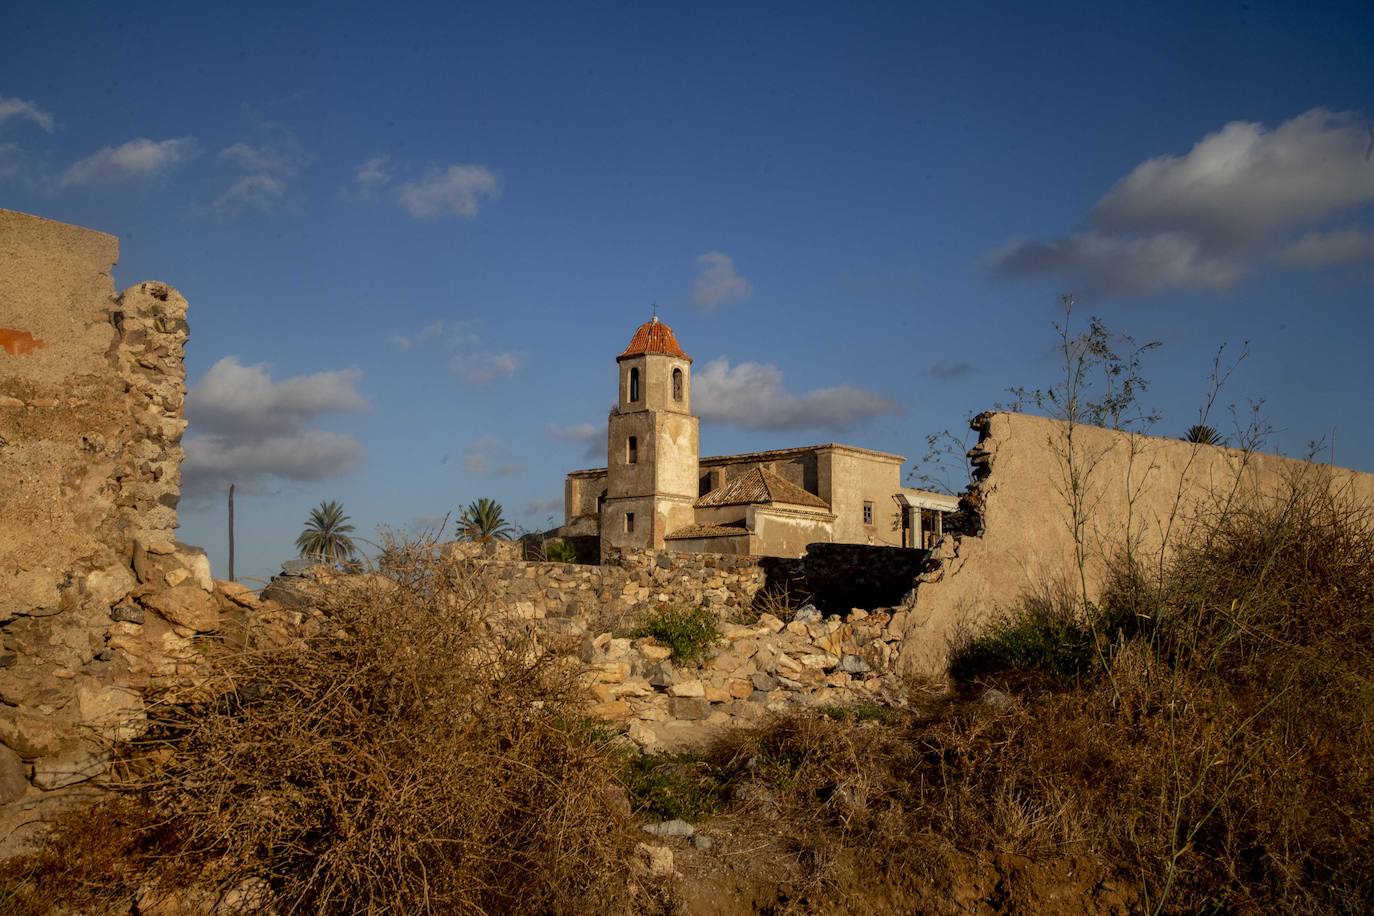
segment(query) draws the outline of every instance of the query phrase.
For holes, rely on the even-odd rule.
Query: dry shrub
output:
[[[792,621],[798,611],[812,603],[814,596],[786,581],[765,586],[756,593],[749,609],[741,609],[737,622],[747,624],[756,623],[761,615],[770,614],[786,623]]]
[[[1187,548],[1180,552],[1158,594],[1159,623],[1155,638],[1159,703],[1194,705],[1190,715],[1165,715],[1178,737],[1181,810],[1173,843],[1177,877],[1196,883],[1200,904],[1207,883],[1267,907],[1297,912],[1361,910],[1374,895],[1374,638],[1374,512],[1333,483],[1324,468],[1304,467],[1277,494],[1254,494],[1204,518]]]
[[[0,913],[10,916],[33,916],[57,912],[92,914],[129,912],[129,903],[151,865],[158,846],[159,834],[148,827],[156,821],[135,797],[114,797],[88,809],[71,812],[56,821],[48,841],[26,855],[11,859],[0,865]]]
[[[216,892],[241,885],[246,876],[266,880],[278,912],[580,913],[629,911],[636,886],[628,871],[634,840],[622,802],[617,806],[612,768],[580,719],[574,668],[537,644],[518,624],[491,619],[482,584],[460,566],[434,560],[421,544],[390,549],[379,573],[337,579],[316,597],[330,625],[324,636],[238,654],[227,663],[207,704],[179,712],[134,750],[148,753],[171,749],[170,761],[126,787],[151,813],[142,830],[160,836],[155,869],[145,878],[172,889],[189,881]]]
[[[713,758],[731,799],[731,816],[756,828],[791,856],[795,872],[794,895],[845,911],[863,911],[882,898],[898,911],[945,911],[936,888],[948,889],[964,879],[955,873],[969,852],[990,858],[1001,853],[1053,858],[1093,846],[1082,801],[1054,775],[1009,758],[1006,750],[1019,744],[1023,753],[1037,724],[1024,713],[1002,716],[979,704],[952,702],[929,719],[896,710],[882,721],[801,714],[776,719],[752,732],[732,736],[715,749]]]

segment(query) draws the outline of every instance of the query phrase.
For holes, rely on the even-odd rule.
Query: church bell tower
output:
[[[628,346],[617,358],[619,373],[619,397],[608,423],[607,493],[601,512],[600,527],[602,544],[614,547],[663,548],[665,535],[694,521],[693,504],[698,496],[699,421],[690,411],[692,359],[681,349],[671,329],[655,316],[637,329]]]

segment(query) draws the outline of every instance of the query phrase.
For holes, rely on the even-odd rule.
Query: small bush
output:
[[[689,611],[667,609],[649,617],[639,626],[629,632],[632,637],[651,637],[672,650],[672,659],[682,664],[691,664],[701,659],[720,637],[717,618],[703,607]]]
[[[621,776],[635,813],[663,820],[679,819],[695,823],[720,812],[726,799],[724,773],[717,767],[697,755],[645,755],[630,753],[624,760]]]
[[[951,648],[949,672],[957,681],[971,682],[985,675],[1012,672],[1039,676],[1064,686],[1100,670],[1112,651],[1123,639],[1137,635],[1148,616],[1142,613],[1123,576],[1116,588],[1110,589],[1101,602],[1084,609],[1080,599],[1062,590],[1048,590],[1024,597],[1020,605],[994,616],[979,635],[966,637]]]
[[[547,562],[570,563],[577,563],[577,552],[573,545],[560,538],[543,541],[544,556]]]

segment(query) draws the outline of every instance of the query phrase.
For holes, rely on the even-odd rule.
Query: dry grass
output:
[[[46,897],[101,893],[126,899],[148,881],[172,890],[191,882],[214,895],[257,877],[270,889],[270,903],[280,913],[580,913],[625,912],[653,905],[652,895],[629,874],[634,838],[622,800],[618,806],[612,765],[581,723],[574,668],[535,644],[521,628],[490,619],[481,584],[456,566],[434,561],[427,550],[403,546],[391,550],[378,574],[340,579],[318,597],[331,631],[317,639],[238,654],[226,663],[208,703],[179,711],[129,752],[134,755],[168,754],[170,758],[123,788],[142,815],[127,827],[124,846],[135,868],[91,868],[52,853],[65,838],[7,880],[12,888],[41,884]]]

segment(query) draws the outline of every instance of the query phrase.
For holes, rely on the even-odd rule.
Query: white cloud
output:
[[[415,219],[429,219],[444,216],[474,217],[478,211],[480,201],[498,197],[501,191],[499,178],[485,167],[477,164],[453,164],[444,169],[431,169],[421,179],[402,183],[397,190],[397,202]]]
[[[448,368],[458,377],[469,384],[484,386],[496,380],[513,376],[523,366],[523,355],[513,351],[484,349],[477,329],[479,322],[472,320],[447,321],[439,318],[412,334],[393,334],[391,338],[393,345],[402,350],[421,348],[432,342],[436,343],[442,351],[448,354]]]
[[[236,166],[245,172],[262,173],[285,177],[291,177],[297,174],[305,158],[304,154],[294,141],[283,141],[257,145],[241,142],[236,143],[222,150],[219,155],[220,159]]]
[[[392,174],[390,168],[390,156],[382,155],[370,159],[359,165],[355,173],[354,186],[357,196],[363,199],[369,199],[375,191],[388,184],[392,179]]]
[[[430,340],[442,338],[445,330],[445,322],[442,318],[422,328],[417,334],[409,336],[397,334],[393,335],[392,340],[399,348],[404,349],[421,346]]]
[[[248,435],[267,435],[275,432],[294,431],[323,413],[356,411],[366,408],[367,402],[355,389],[363,374],[357,369],[323,372],[273,381],[267,364],[242,365],[235,356],[227,356],[216,362],[189,394],[186,403],[187,416],[195,428],[217,433]]]
[[[720,251],[709,251],[697,257],[699,271],[694,281],[693,292],[693,301],[704,312],[712,312],[724,305],[745,302],[753,292],[750,282],[736,272],[732,259]]]
[[[288,188],[288,181],[297,175],[306,158],[299,145],[288,136],[284,136],[257,145],[240,141],[220,151],[219,159],[246,173],[239,178],[213,202],[213,208],[221,213],[230,214],[250,209],[268,211],[283,199]]]
[[[564,508],[564,499],[559,497],[542,500],[535,500],[527,503],[524,511],[525,515],[541,516],[560,515]]]
[[[510,451],[499,438],[491,436],[484,436],[472,443],[464,455],[463,462],[465,470],[472,474],[480,476],[510,476],[520,472],[521,466],[511,459]]]
[[[282,197],[286,189],[286,183],[279,178],[266,174],[247,175],[237,181],[214,201],[213,208],[221,212],[231,213],[250,208],[266,211]]]
[[[1309,233],[1285,247],[1278,253],[1278,259],[1283,263],[1303,267],[1319,267],[1351,264],[1374,259],[1374,233],[1355,226],[1323,233]]]
[[[1026,241],[1013,243],[995,255],[999,273],[1011,276],[1025,276],[1041,274],[1069,277],[1075,292],[1089,295],[1138,294],[1169,288],[1194,289],[1228,289],[1239,279],[1244,269],[1244,259],[1236,252],[1208,254],[1202,243],[1185,235],[1167,232],[1141,238],[1123,237],[1090,231],[1082,234],[1044,242]]]
[[[997,271],[1005,275],[1053,274],[1064,278],[1075,291],[1134,294],[1173,289],[1225,289],[1233,287],[1274,249],[1274,241],[1374,200],[1374,164],[1369,161],[1370,128],[1353,114],[1314,109],[1270,129],[1256,122],[1234,121],[1198,141],[1187,154],[1158,156],[1140,164],[1108,190],[1092,212],[1093,229],[1056,240],[1013,242],[992,257]],[[1308,266],[1335,263],[1316,251],[1350,254],[1351,236],[1289,245],[1278,260]]]
[[[351,436],[315,429],[308,429],[285,435],[240,440],[225,436],[201,435],[189,437],[186,442],[183,475],[186,487],[192,497],[223,488],[233,482],[250,489],[258,489],[266,476],[295,481],[321,480],[346,474],[358,465],[362,452],[360,444]]]
[[[356,389],[362,374],[357,370],[325,372],[273,381],[267,365],[244,366],[233,356],[219,360],[190,392],[185,403],[190,433],[186,441],[183,474],[189,496],[194,498],[233,482],[255,489],[268,477],[299,481],[324,479],[352,471],[361,458],[361,447],[351,436],[305,427],[310,422],[325,413],[358,411],[368,406]]]
[[[436,537],[441,536],[452,516],[445,514],[431,513],[414,517],[407,523],[407,527],[410,532],[417,535],[426,535]]]
[[[48,133],[52,133],[55,125],[54,118],[52,114],[40,108],[36,103],[16,98],[0,96],[0,124],[13,117],[29,120]]]
[[[940,380],[950,380],[965,377],[974,373],[978,370],[970,363],[964,360],[951,361],[947,360],[941,360],[931,365],[926,371],[927,376]]]
[[[727,359],[721,358],[706,364],[693,375],[693,402],[702,420],[764,430],[821,429],[837,431],[849,430],[878,415],[898,411],[896,404],[877,393],[845,385],[813,390],[800,395],[785,390],[782,372],[773,365],[745,362],[732,367]]]
[[[141,137],[116,147],[107,147],[75,163],[64,173],[59,182],[61,186],[97,185],[150,177],[196,155],[199,149],[193,138],[181,138],[156,141]]]
[[[1208,241],[1221,243],[1267,236],[1273,231],[1302,225],[1374,199],[1374,167],[1366,157],[1370,134],[1353,114],[1314,109],[1268,130],[1258,122],[1234,121],[1199,141],[1186,156],[1160,156],[1143,162],[1110,190],[1098,204],[1095,220],[1105,228],[1133,231],[1170,231],[1181,227]]]
[[[496,380],[512,376],[522,365],[521,356],[509,351],[500,352],[473,352],[457,354],[449,359],[449,368],[462,379],[470,384],[484,386]]]
[[[23,156],[18,145],[11,143],[0,143],[0,180],[7,180],[17,177],[23,169]]]
[[[599,426],[592,423],[583,423],[565,427],[551,424],[546,427],[546,433],[555,438],[581,446],[583,457],[590,460],[606,460],[607,432],[604,424]]]

